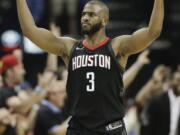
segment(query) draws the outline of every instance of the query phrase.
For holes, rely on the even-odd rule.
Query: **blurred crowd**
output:
[[[65,135],[68,126],[68,122],[71,117],[68,112],[69,109],[68,102],[66,95],[66,84],[68,71],[64,65],[60,62],[58,57],[48,53],[46,59],[42,58],[44,52],[38,48],[29,47],[34,44],[20,34],[20,38],[16,32],[20,33],[19,23],[16,17],[16,8],[12,8],[12,13],[10,18],[8,17],[9,9],[15,5],[15,0],[0,0],[0,8],[1,12],[0,21],[1,46],[0,59],[0,135]],[[141,87],[132,98],[125,93],[124,101],[126,108],[126,115],[124,119],[126,124],[128,135],[180,135],[180,62],[178,66],[156,65],[155,69],[147,72],[144,74],[151,74],[150,78],[137,79],[138,74],[142,71],[145,66],[155,65],[156,60],[149,57],[151,53],[150,49],[140,53],[134,63],[125,71],[123,78],[124,86],[129,92],[134,90],[130,87],[136,80]],[[59,36],[63,33],[70,33],[75,36],[80,33],[78,21],[80,17],[79,12],[88,0],[27,0],[32,13],[35,20],[38,25],[50,29],[53,33]],[[49,28],[49,21],[55,22],[61,29],[52,23]],[[31,60],[37,61],[34,63],[29,61]],[[16,31],[9,31],[10,28]],[[43,67],[39,69],[39,64]],[[22,48],[21,44],[25,44]],[[160,57],[162,54],[158,54]],[[147,79],[148,81],[144,84]]]

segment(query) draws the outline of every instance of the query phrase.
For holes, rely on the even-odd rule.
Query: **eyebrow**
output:
[[[87,13],[95,13],[96,15],[96,12],[90,11],[83,11],[82,14]]]

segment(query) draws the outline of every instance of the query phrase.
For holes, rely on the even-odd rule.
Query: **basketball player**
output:
[[[160,35],[162,29],[164,14],[164,0],[155,0],[154,6],[150,22],[148,27],[140,29],[131,35],[118,36],[113,39],[109,39],[106,35],[105,31],[109,20],[109,8],[103,3],[96,0],[91,1],[86,4],[82,12],[81,22],[82,32],[84,35],[84,40],[79,42],[74,39],[67,37],[57,37],[47,30],[37,27],[29,10],[27,5],[26,0],[16,0],[17,2],[18,15],[22,30],[25,35],[41,48],[50,53],[53,53],[62,57],[64,61],[68,66],[68,72],[69,72],[67,84],[67,92],[71,109],[72,118],[69,123],[69,127],[67,133],[69,135],[98,135],[102,134],[119,135],[125,135],[126,133],[123,121],[124,111],[122,100],[123,90],[122,75],[127,62],[128,57],[145,49]],[[118,63],[120,60],[120,66]]]

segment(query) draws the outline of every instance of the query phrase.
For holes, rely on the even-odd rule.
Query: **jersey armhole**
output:
[[[72,48],[71,49],[69,57],[69,61],[68,61],[67,65],[69,65],[70,60],[72,56],[72,54],[75,49],[82,41],[81,40],[77,40],[74,44]]]
[[[115,54],[112,48],[111,41],[112,41],[111,39],[108,45],[109,50],[112,56],[121,70],[122,70],[124,74],[125,71],[125,68],[120,65],[118,61],[121,57],[119,56],[115,56]]]

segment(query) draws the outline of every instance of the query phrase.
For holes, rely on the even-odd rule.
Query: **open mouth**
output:
[[[88,23],[81,23],[83,24],[81,25],[86,27],[87,26],[92,26]]]

